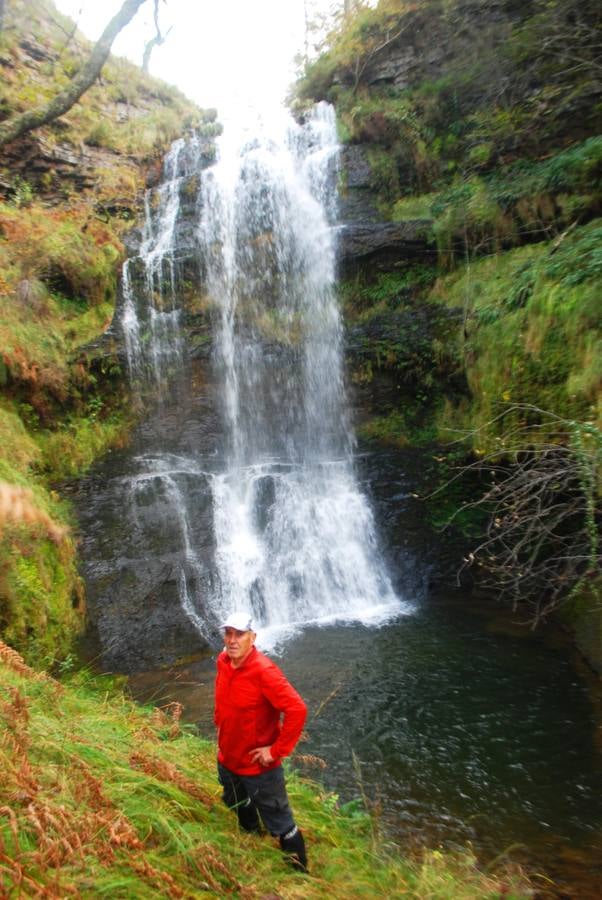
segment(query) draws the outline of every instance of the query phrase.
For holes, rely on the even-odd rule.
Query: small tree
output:
[[[0,147],[29,132],[53,121],[68,111],[92,85],[98,78],[116,37],[131,20],[146,0],[125,0],[121,8],[109,22],[93,48],[87,60],[66,87],[61,91],[47,104],[25,112],[8,119],[0,124]]]

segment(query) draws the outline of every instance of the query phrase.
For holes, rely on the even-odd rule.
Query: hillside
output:
[[[125,253],[122,239],[139,215],[146,178],[159,170],[168,144],[190,127],[205,122],[208,133],[215,129],[215,111],[203,112],[172,87],[147,76],[127,61],[113,58],[104,67],[101,78],[66,115],[0,150],[0,480],[12,486],[13,510],[31,509],[29,517],[18,513],[0,524],[0,631],[13,646],[27,654],[30,662],[49,666],[69,653],[73,634],[81,626],[84,600],[77,568],[70,507],[54,490],[56,483],[83,472],[98,455],[126,439],[132,413],[127,404],[125,379],[117,363],[90,359],[79,349],[105,331],[113,315],[121,262]],[[74,25],[45,0],[15,0],[7,6],[5,27],[0,37],[0,117],[6,118],[57,92],[80,65],[90,45],[74,32]]]

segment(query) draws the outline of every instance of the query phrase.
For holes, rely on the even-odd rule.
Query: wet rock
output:
[[[376,221],[380,218],[375,205],[375,193],[373,187],[373,175],[364,148],[358,145],[346,145],[341,150],[341,164],[344,186],[340,193],[338,205],[339,219],[344,222],[358,221]]]
[[[77,507],[82,536],[81,547],[82,571],[86,582],[88,619],[103,669],[122,672],[138,671],[170,665],[183,657],[205,652],[209,644],[198,624],[211,618],[202,606],[214,588],[210,582],[210,561],[214,556],[211,498],[206,475],[195,463],[191,453],[208,441],[213,446],[215,439],[213,413],[195,377],[195,391],[179,392],[180,408],[171,403],[158,409],[150,420],[141,423],[135,435],[133,447],[107,457],[94,473],[81,481],[72,499]],[[183,547],[195,548],[185,553]]]
[[[192,625],[179,600],[179,563],[175,558],[171,564],[163,559],[140,559],[140,565],[124,564],[113,569],[107,581],[108,590],[103,590],[103,578],[89,585],[88,601],[92,608],[92,623],[101,647],[102,667],[109,671],[130,672],[157,668],[172,664],[182,657],[202,653],[208,649],[208,643]]]
[[[341,150],[341,164],[345,174],[345,181],[347,189],[370,188],[373,186],[373,177],[371,168],[365,152],[364,148],[358,145],[346,145]]]
[[[378,261],[382,263],[419,256],[421,258],[435,257],[436,249],[430,231],[430,220],[421,219],[405,222],[376,222],[358,221],[346,224],[339,230],[338,243],[339,257],[343,265],[358,261],[365,261],[369,259],[373,262]]]
[[[374,178],[366,150],[362,145],[348,145],[341,148],[341,166],[343,187],[340,194],[338,210],[341,225],[338,230],[337,243],[338,258],[345,274],[367,262],[382,268],[393,266],[400,261],[418,256],[425,258],[435,257],[435,245],[430,229],[431,221],[427,219],[399,222],[384,222],[377,209]]]

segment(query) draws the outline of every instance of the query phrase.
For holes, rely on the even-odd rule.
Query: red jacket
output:
[[[240,668],[234,668],[225,651],[218,655],[215,694],[215,723],[218,729],[219,761],[227,768],[240,775],[255,775],[279,765],[281,758],[290,754],[299,739],[307,714],[305,703],[277,666],[254,647]],[[275,762],[266,767],[254,762],[249,755],[251,750],[268,745]],[[285,716],[281,723],[281,713]]]

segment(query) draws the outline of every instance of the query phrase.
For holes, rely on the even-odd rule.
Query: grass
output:
[[[55,480],[60,481],[80,477],[85,474],[93,463],[110,449],[123,446],[127,443],[132,423],[132,418],[119,411],[102,420],[88,417],[81,418],[75,417],[63,424],[59,430],[41,432],[38,436],[37,442],[42,452],[41,467]]]
[[[393,204],[391,217],[393,221],[410,221],[418,219],[426,219],[430,220],[433,218],[432,205],[439,195],[437,192],[427,194],[411,195],[402,197]]]
[[[499,418],[505,407],[529,403],[568,418],[577,418],[599,425],[602,421],[602,348],[600,298],[602,283],[599,246],[601,224],[599,219],[554,240],[527,246],[481,259],[438,279],[431,291],[429,300],[464,310],[462,352],[471,395],[471,403],[458,406],[447,404],[438,423],[442,437],[447,429],[475,430],[497,418],[499,427],[508,430],[510,423]],[[496,436],[495,427],[482,431],[483,450],[489,450]]]
[[[292,803],[307,840],[312,874],[302,876],[288,869],[274,839],[239,834],[235,817],[221,804],[215,773],[215,746],[180,724],[181,707],[176,703],[162,710],[139,707],[125,697],[118,681],[81,672],[60,682],[29,668],[7,645],[0,643],[0,761],[4,775],[0,788],[0,871],[5,890],[55,898],[73,896],[124,898],[230,896],[244,898],[359,898],[363,897],[460,898],[528,897],[528,885],[519,873],[487,874],[480,872],[470,851],[448,854],[434,849],[409,859],[375,830],[379,824],[355,808],[339,808],[336,797],[291,771],[288,781]]]

